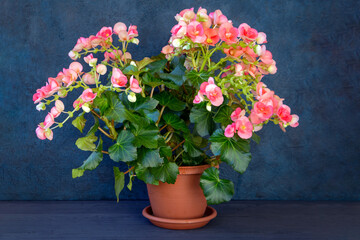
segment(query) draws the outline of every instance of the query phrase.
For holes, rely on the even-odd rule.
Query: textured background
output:
[[[49,76],[54,76],[72,61],[66,55],[74,45],[78,37],[94,34],[103,26],[112,26],[119,21],[139,26],[140,45],[131,50],[135,59],[158,54],[169,38],[169,31],[175,23],[173,16],[182,9],[202,6],[211,11],[219,8],[237,25],[244,22],[259,30],[268,33],[268,47],[277,62],[278,74],[264,78],[264,82],[286,101],[292,110],[300,116],[300,126],[285,133],[275,126],[269,124],[259,133],[262,138],[260,145],[252,145],[253,159],[247,171],[241,176],[225,166],[221,167],[222,175],[233,180],[236,186],[234,199],[327,200],[360,200],[360,155],[359,150],[360,90],[359,86],[360,66],[360,22],[359,1],[269,1],[265,0],[243,1],[167,1],[92,1],[88,0],[74,1],[36,1],[2,0],[0,12],[0,190],[0,200],[47,200],[51,199],[68,200],[114,199],[112,164],[111,159],[105,159],[96,171],[86,172],[84,178],[71,179],[71,169],[80,165],[89,153],[77,149],[73,142],[81,135],[70,123],[55,131],[53,142],[41,141],[36,138],[34,131],[38,122],[42,121],[46,113],[37,113],[31,98],[36,89],[43,85]],[[137,180],[132,192],[125,190],[121,195],[122,199],[147,199],[145,184]],[[70,106],[70,98],[65,102]]]

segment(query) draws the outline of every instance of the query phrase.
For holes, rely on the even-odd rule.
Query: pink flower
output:
[[[96,37],[99,37],[105,39],[111,38],[112,34],[113,34],[112,32],[112,28],[110,27],[102,27],[100,31],[96,34]]]
[[[219,38],[220,40],[217,30],[208,28],[205,28],[204,32],[206,36],[206,41],[203,43],[205,44],[213,46],[218,42],[219,42]]]
[[[265,64],[269,65],[273,64],[273,60],[274,62],[272,55],[273,54],[269,51],[267,50],[260,56],[260,60]]]
[[[51,127],[54,123],[54,116],[50,113],[48,113],[47,116],[46,115],[43,125],[44,123],[44,129]]]
[[[93,93],[92,89],[91,88],[87,88],[89,89],[84,90],[80,97],[83,101],[84,103],[89,102],[96,98],[97,94],[98,93]]]
[[[121,22],[119,22],[115,24],[114,27],[113,31],[115,34],[119,34],[120,31],[127,31],[127,28],[125,24]]]
[[[231,115],[231,117],[232,121],[236,122],[236,121],[245,115],[245,110],[241,110],[241,109],[239,106]]]
[[[193,8],[189,9],[185,9],[180,12],[180,13],[175,16],[175,19],[178,21],[182,20],[180,19],[182,18],[187,21],[189,21],[193,20],[196,16],[193,10],[195,9]]]
[[[256,39],[257,43],[260,44],[267,43],[267,37],[265,33],[264,32],[260,32],[259,31],[258,36]]]
[[[172,35],[178,38],[182,38],[186,34],[187,30],[187,25],[184,21],[180,21],[177,25],[174,26],[171,30]]]
[[[241,65],[242,64],[235,64],[235,74],[233,75],[238,76],[242,76],[243,74],[243,69]]]
[[[127,77],[122,73],[120,69],[116,68],[113,68],[113,70],[111,80],[113,86],[116,87],[124,87],[127,83]]]
[[[96,71],[101,75],[107,74],[106,73],[107,71],[107,67],[103,64],[98,64],[96,68]]]
[[[130,88],[133,92],[137,93],[141,93],[142,92],[142,88],[139,85],[139,83],[137,79],[136,79],[132,76],[131,75],[130,82]]]
[[[262,119],[266,120],[270,118],[273,114],[273,107],[265,104],[261,102],[256,102],[254,105],[254,111],[257,116]]]
[[[239,36],[246,42],[254,41],[258,36],[258,33],[256,29],[251,28],[248,24],[244,23],[240,25],[238,29],[239,31]]]
[[[260,124],[266,120],[260,118],[254,111],[254,109],[252,109],[251,112],[250,117],[250,121],[251,119],[252,124],[256,125]]]
[[[206,35],[204,34],[204,30],[202,25],[198,22],[196,21],[192,21],[187,27],[187,36],[189,36],[191,40],[195,43],[203,43],[206,39]]]
[[[133,38],[138,36],[137,26],[134,25],[130,25],[128,31],[129,40],[133,39]]]
[[[290,106],[289,108],[288,106],[283,104],[284,105],[281,105],[277,111],[277,114],[281,121],[285,123],[291,122],[292,118]]]
[[[225,129],[224,135],[229,138],[232,138],[234,136],[236,124],[234,123],[232,124],[227,126]]]
[[[73,102],[73,107],[75,108],[79,107],[80,109],[84,103],[82,100],[83,99],[78,99]]]
[[[54,118],[58,117],[61,113],[60,110],[59,112],[55,106],[51,108],[51,111],[50,111]]]
[[[292,120],[290,122],[290,126],[293,127],[297,127],[299,124],[298,120],[299,122],[299,116],[295,114],[292,114],[294,115],[290,115],[292,116]]]
[[[74,71],[78,74],[82,72],[83,68],[83,66],[78,62],[72,62],[69,67],[69,69],[73,70]]]
[[[174,52],[174,48],[172,46],[168,45],[167,45],[163,47],[161,53],[166,54],[164,55],[171,54]]]
[[[77,57],[74,51],[70,51],[68,54],[68,55],[72,60],[76,60],[77,58]]]
[[[214,25],[218,25],[218,26],[223,24],[224,23],[228,22],[228,20],[226,16],[222,14],[221,10],[216,10],[216,11],[209,14],[209,16],[212,20]]]
[[[244,116],[242,117],[236,121],[235,126],[238,134],[240,138],[244,139],[248,139],[251,138],[253,130],[253,126],[247,117]]]
[[[223,103],[224,99],[220,87],[216,86],[212,77],[210,77],[208,81],[209,84],[207,85],[205,89],[206,95],[210,101],[212,105],[217,106],[219,106]]]
[[[224,68],[226,69],[230,69],[229,70],[224,72],[221,76],[221,78],[224,78],[229,75],[233,74],[233,72],[231,69],[230,71],[231,65],[228,66]]]
[[[36,131],[35,131],[37,136],[40,140],[44,140],[46,139],[45,130],[44,128],[39,125],[36,129]]]
[[[231,23],[227,22],[222,24],[219,29],[219,36],[222,41],[224,41],[229,44],[235,43],[237,42],[237,38],[239,33],[237,28],[233,27]]]
[[[62,78],[62,82],[65,83],[66,87],[70,86],[73,82],[75,82],[78,76],[78,75],[74,70],[70,69],[65,69],[65,68],[63,69],[64,77]]]
[[[64,111],[65,107],[62,101],[60,100],[56,100],[55,102],[55,106],[58,111],[60,112]]]
[[[104,41],[104,39],[103,38],[92,35],[89,37],[89,41],[90,43],[92,48],[94,48],[103,43]]]
[[[97,58],[95,58],[94,59],[93,54],[89,54],[88,56],[84,57],[84,61],[90,65],[95,65],[97,61]]]
[[[198,93],[195,97],[193,101],[194,104],[197,104],[203,101],[204,100],[203,96],[199,91]]]
[[[87,84],[89,85],[94,84],[96,83],[96,79],[95,79],[94,75],[87,73],[85,73],[83,77],[83,81]]]

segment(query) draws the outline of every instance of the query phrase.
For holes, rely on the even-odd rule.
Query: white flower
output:
[[[45,110],[46,108],[45,103],[41,102],[38,104],[37,103],[36,109],[39,111]]]
[[[206,108],[210,113],[211,111],[211,109],[212,107],[210,102],[208,102],[206,106]]]
[[[82,110],[87,113],[89,113],[91,109],[90,108],[88,104],[86,102],[83,106],[82,104]]]
[[[128,96],[128,100],[131,102],[136,102],[136,94],[133,92],[131,92]]]

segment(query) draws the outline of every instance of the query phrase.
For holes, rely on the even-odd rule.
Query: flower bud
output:
[[[172,45],[177,48],[181,46],[181,40],[180,39],[176,39],[172,41]]]
[[[136,96],[134,92],[131,92],[128,96],[128,100],[131,102],[136,102]]]
[[[96,71],[101,75],[105,75],[107,71],[107,67],[103,64],[98,64],[96,68]]]
[[[47,109],[46,108],[46,107],[45,103],[41,102],[38,104],[37,103],[36,109],[39,111]]]
[[[133,38],[129,41],[137,45],[139,44],[139,39],[135,38]]]
[[[91,67],[95,67],[97,63],[97,58],[94,58],[89,61],[89,64]]]
[[[55,102],[55,106],[56,108],[59,112],[63,112],[65,107],[64,106],[63,102],[60,100],[56,100]]]
[[[207,111],[211,112],[211,109],[212,107],[210,102],[208,102],[206,106]]]
[[[89,113],[91,110],[88,103],[86,103],[82,105],[82,110],[87,113]]]
[[[76,52],[72,51],[71,50],[68,54],[69,57],[73,60],[75,60],[79,58],[79,56]]]
[[[133,61],[131,61],[130,65],[137,67],[136,63]]]
[[[59,90],[57,94],[58,94],[59,97],[64,98],[67,96],[67,92],[64,88],[63,90]]]

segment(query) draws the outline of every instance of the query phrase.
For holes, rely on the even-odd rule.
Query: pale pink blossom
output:
[[[73,107],[75,108],[79,107],[80,109],[84,103],[82,99],[78,99],[73,102]]]
[[[94,62],[96,65],[97,59],[98,58],[94,58],[93,55],[93,54],[89,54],[88,56],[84,57],[84,61],[90,65],[94,65]]]
[[[229,138],[232,138],[234,136],[236,124],[234,123],[229,125],[225,128],[225,130],[224,135]]]
[[[219,29],[219,36],[221,40],[226,42],[228,44],[232,44],[237,42],[237,38],[239,33],[237,28],[233,27],[234,26],[230,23],[228,22],[222,24]]]
[[[204,32],[206,36],[206,39],[204,43],[205,44],[212,46],[213,46],[217,43],[218,43],[220,39],[218,34],[218,30],[216,29],[206,28],[205,27]]]
[[[99,37],[92,35],[89,37],[89,41],[90,43],[92,48],[94,48],[101,44],[103,44],[104,40],[102,37]]]
[[[63,69],[64,77],[63,76],[62,81],[66,86],[66,87],[70,86],[73,82],[75,82],[78,76],[78,75],[74,70],[70,69],[65,69],[65,68]]]
[[[83,68],[83,66],[78,62],[72,62],[69,67],[69,69],[73,70],[74,71],[78,74],[82,72]]]
[[[111,37],[113,33],[112,32],[112,28],[110,27],[102,27],[100,31],[96,34],[96,37],[100,37],[104,39],[109,39],[110,37],[110,41],[112,41]]]
[[[62,113],[59,111],[58,110],[55,106],[53,107],[52,107],[50,112],[53,116],[55,118],[57,117]]]
[[[259,117],[254,111],[254,109],[252,109],[251,112],[250,116],[249,116],[252,123],[252,124],[256,125],[260,124],[265,121],[265,120]]]
[[[45,129],[39,125],[36,129],[36,132],[35,130],[37,137],[41,140],[45,140],[46,138],[45,133]]]
[[[167,45],[163,47],[161,53],[166,54],[164,55],[170,54],[174,52],[174,48],[172,46],[168,45]]]
[[[172,28],[171,31],[172,35],[178,38],[182,38],[186,34],[187,30],[187,24],[183,21],[179,21],[179,23]]]
[[[53,132],[50,128],[46,128],[48,129],[45,129],[45,135],[47,139],[51,141],[53,138]]]
[[[127,27],[124,23],[120,22],[119,22],[115,24],[113,30],[113,31],[115,34],[119,34],[120,31],[127,31]]]
[[[55,101],[55,105],[56,109],[60,112],[63,112],[65,108],[65,107],[62,101],[61,100],[57,100]]]
[[[78,58],[74,51],[70,51],[68,54],[68,55],[72,60],[76,60]]]
[[[126,62],[126,60],[132,59],[132,55],[128,52],[126,52],[122,55],[121,60],[125,62]]]
[[[133,39],[133,38],[138,36],[137,26],[135,25],[130,25],[128,31],[129,40]]]
[[[50,111],[46,116],[43,125],[44,123],[44,127],[45,129],[51,127],[54,123],[54,117]]]
[[[97,94],[98,93],[93,93],[92,89],[91,88],[87,88],[89,89],[84,90],[80,97],[83,101],[84,103],[89,102],[90,102],[94,99],[96,98]]]
[[[235,64],[235,74],[233,75],[238,76],[242,76],[243,74],[243,68],[241,64]]]
[[[130,87],[131,91],[135,92],[136,93],[140,93],[142,92],[142,88],[139,85],[139,83],[137,79],[135,79],[132,75],[130,78]]]
[[[228,20],[226,16],[222,14],[221,10],[217,10],[209,14],[209,16],[211,19],[213,23],[213,24],[218,26],[228,22]]]
[[[256,29],[251,28],[248,24],[244,23],[240,25],[238,29],[239,31],[239,36],[246,42],[254,41],[258,36],[258,33]]]
[[[198,22],[196,21],[192,21],[187,27],[187,36],[195,43],[203,43],[206,39],[206,35],[204,34],[204,30],[202,25]]]
[[[267,37],[265,33],[263,32],[259,32],[258,35],[257,39],[256,37],[256,42],[259,44],[267,43]]]
[[[124,87],[127,83],[128,80],[126,76],[122,73],[120,69],[116,68],[113,68],[113,70],[111,80],[113,86],[116,87]]]
[[[235,125],[238,136],[243,139],[247,139],[251,138],[253,130],[253,126],[247,117],[244,116],[242,117],[236,121]]]
[[[107,67],[103,64],[98,64],[96,68],[96,71],[101,75],[105,75],[107,71]]]
[[[290,124],[291,127],[297,127],[299,124],[298,120],[299,122],[299,116],[295,114],[291,115],[292,117],[292,118],[289,124]]]
[[[83,79],[83,80],[87,85],[91,85],[96,83],[96,80],[94,75],[87,73],[85,73],[82,79]]]
[[[272,55],[273,54],[269,51],[267,50],[260,56],[260,60],[265,64],[269,65],[273,64],[273,60],[274,62]]]
[[[203,95],[199,92],[198,93],[195,97],[193,101],[194,104],[197,104],[203,101],[204,99]]]

